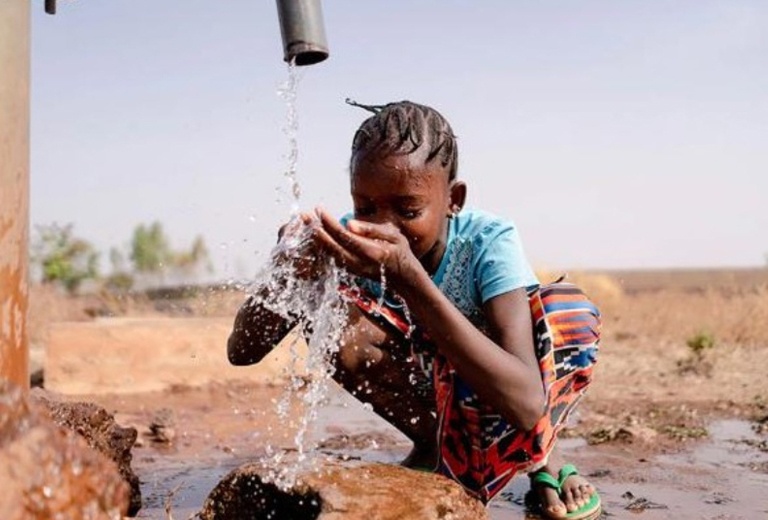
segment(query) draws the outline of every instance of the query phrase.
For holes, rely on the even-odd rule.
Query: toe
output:
[[[545,487],[541,492],[540,495],[542,507],[548,514],[551,518],[557,518],[564,517],[567,512],[567,510],[556,491]]]
[[[574,501],[578,507],[582,506],[586,503],[587,499],[587,495],[583,491],[582,486],[578,486],[572,490]]]
[[[572,512],[578,509],[578,505],[574,496],[573,490],[569,489],[570,490],[565,490],[562,494],[563,502],[568,512]]]
[[[579,486],[579,491],[582,499],[584,503],[588,502],[590,498],[594,492],[594,488],[588,484],[584,484]]]

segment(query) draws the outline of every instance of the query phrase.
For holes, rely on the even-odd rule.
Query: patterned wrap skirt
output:
[[[374,320],[388,325],[410,342],[412,355],[419,363],[435,391],[438,426],[437,437],[439,461],[436,471],[460,483],[467,492],[487,504],[517,473],[533,471],[544,465],[560,431],[590,383],[599,347],[601,320],[599,310],[580,289],[572,284],[558,281],[537,287],[529,293],[535,348],[546,398],[546,406],[543,415],[531,430],[522,430],[511,425],[493,409],[482,402],[471,388],[463,382],[449,362],[423,332],[410,324],[403,306],[390,306],[355,286],[341,286],[342,295]]]

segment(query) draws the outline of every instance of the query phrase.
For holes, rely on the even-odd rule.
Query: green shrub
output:
[[[709,332],[705,331],[701,331],[686,340],[686,344],[696,359],[702,359],[706,351],[713,349],[716,343],[714,336]]]

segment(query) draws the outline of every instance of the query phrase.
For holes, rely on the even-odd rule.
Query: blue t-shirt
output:
[[[529,288],[539,283],[525,255],[517,229],[512,222],[479,210],[465,209],[450,220],[446,250],[437,270],[432,277],[433,281],[453,304],[476,326],[484,328],[485,324],[482,305],[493,297],[524,287]],[[363,284],[377,296],[381,293],[380,283],[369,279]],[[343,225],[352,218],[353,214],[347,214],[341,220]]]

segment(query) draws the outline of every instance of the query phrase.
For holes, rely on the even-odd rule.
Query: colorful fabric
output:
[[[599,311],[580,289],[572,284],[559,281],[530,290],[529,296],[534,332],[534,342],[547,400],[545,413],[530,432],[515,428],[490,407],[481,402],[469,386],[463,382],[449,362],[423,332],[409,323],[404,306],[393,298],[380,299],[358,287],[342,287],[342,293],[368,315],[393,327],[410,340],[412,351],[435,389],[438,418],[439,472],[458,482],[469,492],[484,502],[490,501],[518,472],[528,472],[544,464],[560,431],[591,381],[598,350],[601,323]]]

